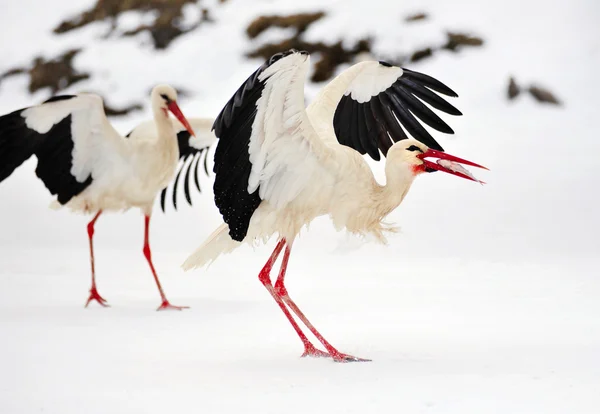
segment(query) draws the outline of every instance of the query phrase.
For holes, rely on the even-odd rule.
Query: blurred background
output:
[[[124,135],[138,123],[151,117],[148,92],[156,83],[167,82],[179,89],[183,112],[190,117],[214,117],[244,79],[273,53],[293,47],[311,51],[312,69],[306,87],[307,103],[326,82],[352,64],[363,59],[379,59],[430,74],[456,90],[460,97],[451,101],[465,116],[443,118],[455,129],[455,136],[434,135],[447,151],[488,166],[492,172],[480,175],[489,185],[482,187],[437,175],[420,178],[403,205],[390,216],[406,233],[395,237],[391,249],[396,253],[484,257],[497,259],[538,257],[549,255],[597,255],[599,225],[597,187],[600,169],[597,156],[600,144],[593,127],[598,107],[600,48],[600,6],[596,1],[552,2],[511,0],[485,3],[474,1],[333,1],[145,0],[53,1],[50,7],[40,0],[22,0],[17,3],[2,0],[2,58],[0,62],[0,112],[4,113],[43,101],[52,95],[90,91],[103,95],[111,121]],[[85,244],[84,218],[47,209],[51,197],[33,174],[36,162],[33,158],[0,186],[0,244],[18,248]],[[212,176],[202,178],[204,194],[194,194],[194,207],[181,205],[178,212],[155,213],[153,232],[155,250],[192,251],[221,220],[212,201]],[[126,214],[102,217],[97,246],[130,247],[139,243],[140,216],[136,210]],[[303,237],[308,246],[347,248],[349,240],[335,233],[326,218]],[[372,163],[379,180],[384,166]]]
[[[403,205],[389,217],[407,232],[392,243],[395,252],[447,254],[494,258],[544,256],[549,254],[594,255],[599,252],[596,234],[599,229],[597,186],[600,168],[597,156],[600,144],[593,129],[598,103],[600,51],[600,6],[596,1],[552,2],[510,0],[485,3],[465,0],[449,2],[435,1],[264,1],[154,0],[54,1],[48,8],[43,1],[21,0],[16,4],[2,0],[2,58],[0,62],[0,112],[4,113],[43,101],[52,95],[90,91],[102,94],[113,123],[124,135],[140,121],[150,118],[149,91],[156,83],[167,82],[179,89],[182,108],[186,116],[214,117],[244,79],[271,54],[294,47],[312,52],[312,69],[307,86],[307,103],[326,82],[353,63],[363,59],[379,59],[430,74],[456,90],[460,97],[451,101],[465,116],[443,118],[455,129],[455,136],[434,135],[447,151],[488,166],[492,170],[480,177],[489,184],[483,187],[437,175],[420,178]],[[84,218],[46,209],[51,198],[33,173],[36,162],[33,158],[0,186],[1,244],[26,247],[85,243]],[[202,179],[204,193],[194,195],[194,207],[181,206],[178,212],[156,213],[152,232],[157,249],[191,251],[221,220],[212,202],[212,177]],[[125,247],[139,243],[140,214],[133,210],[124,216],[103,216],[97,246]],[[328,248],[348,241],[336,234],[326,220],[304,238]],[[383,165],[373,164],[378,178],[382,178]]]

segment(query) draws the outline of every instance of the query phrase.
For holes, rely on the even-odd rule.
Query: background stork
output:
[[[73,211],[94,215],[87,227],[89,241],[92,283],[86,306],[93,300],[106,307],[106,302],[98,292],[95,277],[93,239],[95,222],[104,211],[125,211],[132,207],[141,209],[145,221],[143,253],[147,260],[161,296],[161,304],[158,309],[183,309],[170,304],[165,295],[152,261],[149,239],[149,223],[156,195],[162,190],[161,204],[163,208],[167,188],[175,173],[180,159],[184,159],[177,176],[178,180],[188,158],[192,159],[186,168],[185,191],[187,200],[191,203],[189,192],[192,168],[196,168],[194,176],[196,185],[200,189],[197,176],[200,157],[215,139],[209,128],[211,120],[198,118],[187,121],[177,103],[177,91],[168,85],[158,85],[151,91],[151,103],[155,121],[148,121],[141,124],[124,137],[117,132],[107,120],[101,98],[93,94],[55,96],[39,105],[18,110],[0,117],[0,182],[10,176],[15,169],[34,154],[38,159],[36,174],[43,182],[52,195],[56,196],[54,207],[65,206]],[[177,181],[173,186],[173,202],[176,207]],[[174,115],[176,119],[169,118],[169,111]]]
[[[365,361],[338,351],[313,326],[290,297],[285,286],[285,276],[293,241],[302,228],[318,216],[329,214],[336,229],[363,236],[369,234],[385,244],[384,232],[397,230],[381,221],[403,201],[416,175],[426,172],[441,171],[478,181],[457,163],[486,168],[466,160],[447,154],[414,116],[439,131],[453,133],[452,129],[419,99],[446,113],[460,115],[459,111],[435,93],[457,96],[451,89],[431,77],[382,62],[366,61],[350,67],[323,88],[308,108],[304,108],[304,81],[309,65],[309,54],[292,50],[282,54],[276,54],[249,77],[225,106],[215,121],[215,134],[219,138],[214,159],[215,185],[215,202],[225,221],[183,265],[186,270],[201,266],[238,247],[243,242],[265,241],[277,232],[279,240],[272,254],[259,274],[259,278],[285,314],[304,344],[304,356],[330,356],[336,361]],[[375,161],[380,159],[380,150],[386,157],[386,186],[378,185],[362,154],[368,153]],[[289,310],[293,311],[323,345],[327,352],[316,349],[295,321]],[[285,250],[276,284],[271,283],[270,270],[285,246]],[[415,139],[410,140],[403,128]],[[425,158],[438,158],[437,163]]]

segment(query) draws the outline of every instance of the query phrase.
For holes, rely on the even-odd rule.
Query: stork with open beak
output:
[[[218,141],[214,159],[214,197],[224,222],[183,264],[185,270],[203,266],[244,243],[255,244],[277,234],[278,242],[258,277],[288,319],[304,345],[304,356],[326,356],[340,362],[365,360],[340,352],[323,337],[291,298],[285,285],[285,276],[293,242],[302,228],[318,216],[329,215],[335,228],[359,235],[372,234],[379,242],[386,242],[384,232],[396,230],[383,223],[384,218],[400,205],[417,176],[437,170],[478,182],[461,164],[481,168],[486,167],[446,153],[416,118],[441,132],[452,133],[452,129],[423,103],[450,114],[460,115],[459,111],[434,92],[456,97],[452,90],[432,77],[381,62],[367,61],[356,64],[343,72],[323,88],[307,109],[304,105],[304,80],[309,67],[308,53],[291,50],[272,57],[248,78],[224,107],[215,122],[214,128]],[[380,153],[386,157],[385,171],[386,185],[379,185],[363,155],[368,153],[374,160],[380,160]],[[321,351],[310,341],[292,316],[292,311],[326,349]],[[285,246],[285,250],[277,279],[272,283],[269,272]]]

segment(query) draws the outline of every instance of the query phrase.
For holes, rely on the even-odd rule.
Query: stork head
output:
[[[486,169],[488,168],[472,162],[449,154],[445,152],[431,149],[424,144],[416,140],[410,139],[399,141],[392,146],[388,152],[387,157],[389,165],[391,160],[395,163],[400,163],[408,165],[413,176],[416,176],[423,173],[429,173],[437,171],[441,171],[463,178],[482,183],[476,178],[460,164]],[[435,163],[432,159],[438,159]]]
[[[177,103],[177,91],[169,85],[163,84],[154,87],[151,94],[151,98],[153,109],[155,114],[162,114],[168,119],[168,112],[171,112],[188,131],[192,136],[196,136],[191,126],[181,111]]]

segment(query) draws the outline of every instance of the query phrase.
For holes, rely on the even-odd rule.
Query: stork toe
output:
[[[91,301],[95,301],[99,303],[101,306],[106,307],[110,307],[110,306],[105,299],[100,296],[96,288],[92,288],[91,290],[90,288],[90,295],[86,303],[85,307],[87,308]]]
[[[308,357],[306,356],[317,358],[328,357],[332,356],[330,354],[324,351],[318,350],[315,346],[311,344],[307,344],[306,346],[305,344],[305,350],[301,357]]]
[[[178,306],[172,305],[168,300],[164,300],[161,304],[157,309],[157,311],[166,310],[178,310],[180,311],[184,309],[189,309],[189,306]]]
[[[370,362],[373,360],[369,359],[366,359],[357,357],[350,355],[337,352],[330,354],[334,361],[337,362],[345,363],[350,362]]]

